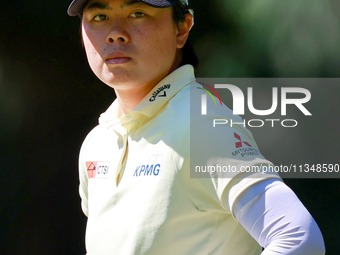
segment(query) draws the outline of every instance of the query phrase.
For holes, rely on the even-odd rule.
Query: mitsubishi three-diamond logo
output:
[[[236,148],[240,148],[243,147],[242,143],[243,143],[249,147],[252,147],[248,142],[242,141],[240,136],[234,132],[234,137],[240,141],[235,143]]]

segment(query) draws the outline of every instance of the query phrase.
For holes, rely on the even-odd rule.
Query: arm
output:
[[[325,250],[323,238],[321,232],[313,218],[297,197],[293,191],[281,181],[274,179],[270,179],[259,183],[250,187],[238,200],[235,207],[234,212],[235,217],[260,245],[265,248],[261,255],[321,255],[325,254]]]

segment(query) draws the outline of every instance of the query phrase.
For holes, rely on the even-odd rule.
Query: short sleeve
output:
[[[231,213],[236,200],[245,190],[256,183],[260,182],[267,179],[281,179],[279,175],[273,171],[273,163],[266,159],[261,153],[251,133],[243,124],[244,122],[241,117],[234,115],[230,109],[225,106],[221,107],[207,106],[210,111],[207,115],[203,116],[199,110],[194,110],[200,107],[192,106],[191,114],[190,139],[190,174],[191,178],[204,179],[210,179],[210,181],[205,180],[197,181],[205,186],[213,184],[213,190],[203,186],[202,188],[216,193],[210,195],[229,213]]]

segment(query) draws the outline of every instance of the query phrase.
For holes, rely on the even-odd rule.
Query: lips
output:
[[[106,60],[106,63],[109,64],[121,64],[129,61],[130,59],[131,61],[131,58],[125,57],[121,58],[114,58]]]
[[[107,55],[106,59],[105,57],[105,62],[108,64],[120,64],[125,63],[131,60],[131,58],[122,52],[116,51],[114,51]]]

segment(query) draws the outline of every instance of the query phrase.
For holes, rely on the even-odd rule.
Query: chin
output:
[[[129,82],[130,79],[128,74],[123,70],[115,69],[117,70],[111,71],[107,71],[103,72],[95,73],[98,78],[104,83],[110,86],[113,84],[118,84],[116,85],[127,83],[125,82]]]
[[[119,74],[115,74],[110,77],[100,78],[101,81],[107,85],[113,88],[127,89],[133,87],[135,82],[129,77],[125,75]]]

